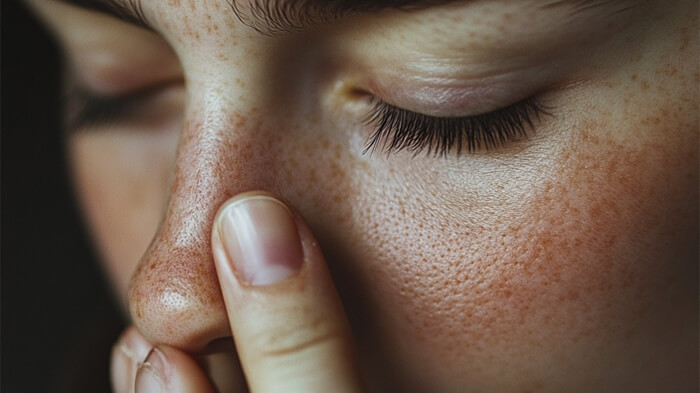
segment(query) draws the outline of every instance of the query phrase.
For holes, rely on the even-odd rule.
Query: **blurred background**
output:
[[[1,293],[1,322],[0,331],[1,389],[3,393],[26,392],[108,392],[108,357],[111,346],[123,326],[90,246],[73,197],[68,175],[60,122],[60,58],[55,45],[22,3],[16,0],[6,0],[1,2],[1,126],[0,132],[1,160]]]

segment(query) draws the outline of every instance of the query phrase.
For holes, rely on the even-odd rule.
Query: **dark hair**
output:
[[[110,348],[123,326],[86,236],[69,182],[60,122],[60,58],[55,44],[23,4],[17,1],[3,1],[2,7],[2,205],[2,392],[109,392],[108,361]]]

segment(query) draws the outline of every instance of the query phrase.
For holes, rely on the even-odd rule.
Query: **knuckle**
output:
[[[341,335],[338,328],[332,323],[324,318],[317,317],[294,323],[280,323],[273,328],[264,330],[257,333],[252,337],[252,343],[254,348],[256,348],[256,356],[262,359],[268,359],[292,357],[314,349],[321,348],[339,340]]]

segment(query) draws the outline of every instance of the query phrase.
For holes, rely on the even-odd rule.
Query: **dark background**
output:
[[[3,393],[26,392],[108,392],[108,359],[110,348],[122,327],[114,304],[108,294],[106,284],[87,239],[70,186],[60,125],[60,63],[57,49],[46,32],[18,0],[5,0],[1,2],[1,129],[1,272],[1,389]]]

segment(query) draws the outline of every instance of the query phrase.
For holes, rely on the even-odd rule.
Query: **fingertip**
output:
[[[151,348],[150,344],[138,331],[135,327],[131,326],[126,329],[112,349],[110,367],[110,375],[113,389],[117,393],[131,393],[133,382],[135,378],[138,365],[146,358]]]
[[[167,346],[159,346],[153,348],[139,367],[135,379],[134,388],[136,393],[157,393],[162,392],[185,393],[215,393],[215,388],[200,365],[191,357],[185,353],[175,348]]]
[[[219,271],[224,273],[225,281],[236,280],[245,286],[265,286],[275,284],[298,273],[303,264],[303,250],[295,215],[289,207],[279,199],[266,193],[251,192],[239,195],[226,202],[219,211],[212,233],[212,246]]]

